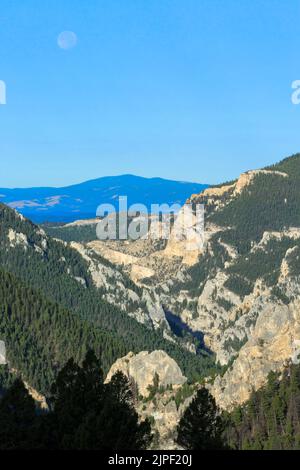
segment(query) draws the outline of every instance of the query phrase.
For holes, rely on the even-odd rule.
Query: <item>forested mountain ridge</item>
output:
[[[166,203],[171,205],[175,203],[183,205],[187,197],[193,192],[199,192],[209,185],[194,183],[168,180],[160,178],[146,178],[133,175],[121,175],[119,176],[104,177],[61,188],[40,187],[32,188],[18,188],[12,189],[0,188],[0,201],[18,210],[24,215],[34,221],[39,223],[47,221],[71,222],[81,218],[88,218],[96,216],[97,207],[101,204],[112,204],[118,211],[118,196],[127,196],[129,205],[140,203],[145,205],[149,211],[151,204],[159,204]]]
[[[156,332],[129,317],[127,313],[105,299],[105,289],[95,285],[88,263],[77,250],[70,248],[67,244],[51,239],[38,227],[13,210],[0,204],[0,260],[2,296],[0,306],[2,310],[0,338],[5,340],[7,348],[7,356],[10,367],[19,371],[24,379],[38,390],[46,393],[55,373],[71,355],[80,362],[88,348],[93,347],[101,359],[105,371],[116,359],[125,355],[130,351],[137,352],[144,350],[164,349],[178,362],[187,376],[191,379],[206,375],[212,368],[214,360],[206,354],[199,356],[190,353],[164,338],[163,330],[159,328]],[[138,292],[138,288],[128,280],[127,288]],[[110,264],[98,257],[98,263],[109,268]]]
[[[221,407],[229,408],[248,399],[253,388],[257,389],[263,385],[270,371],[280,370],[294,355],[300,336],[299,300],[300,258],[300,155],[296,154],[273,166],[260,170],[250,171],[242,175],[235,181],[226,185],[208,189],[199,195],[194,195],[190,200],[191,204],[204,203],[206,208],[207,246],[197,263],[187,271],[185,279],[172,287],[189,302],[195,300],[195,309],[191,310],[178,303],[173,304],[179,314],[191,327],[204,333],[204,342],[216,352],[218,361],[230,366],[224,376],[217,379],[213,388],[214,393]]]
[[[67,244],[46,235],[44,231],[7,206],[0,205],[0,263],[10,272],[14,272],[35,288],[45,290],[47,285],[47,295],[52,295],[54,300],[63,304],[68,308],[73,308],[72,294],[83,297],[90,295],[85,292],[94,289],[101,298],[102,321],[106,315],[108,324],[113,323],[113,317],[109,318],[110,312],[114,312],[114,307],[125,312],[151,328],[158,327],[168,331],[168,326],[161,307],[154,296],[147,293],[132,282],[128,276],[99,255],[83,248],[80,244]]]
[[[212,372],[220,373],[220,367],[213,368],[213,358],[203,352],[200,356],[186,352],[179,345],[165,339],[166,335],[174,339],[168,327],[147,316],[147,308],[143,309],[143,292],[147,292],[164,307],[164,311],[177,315],[190,329],[204,335],[204,343],[214,354],[224,370],[213,380],[206,381],[220,407],[230,410],[247,401],[252,393],[265,385],[269,373],[283,371],[286,363],[295,359],[300,338],[300,155],[295,155],[271,167],[247,172],[228,184],[207,189],[202,193],[191,196],[188,202],[205,204],[206,216],[206,241],[204,249],[185,257],[181,246],[171,237],[165,244],[156,245],[150,240],[107,243],[94,240],[67,243],[53,239],[39,228],[6,206],[0,206],[0,264],[4,276],[13,276],[17,299],[21,288],[31,289],[36,305],[41,304],[40,295],[46,303],[42,311],[56,312],[54,329],[60,339],[61,316],[56,309],[62,309],[71,326],[65,329],[71,339],[70,352],[80,363],[87,344],[91,342],[106,370],[117,359],[132,352],[163,350],[176,360],[189,381],[198,381]],[[12,362],[18,362],[23,350],[30,353],[22,372],[39,389],[46,391],[57,361],[61,367],[59,351],[53,354],[54,341],[51,335],[45,347],[49,349],[50,364],[37,361],[34,347],[25,343],[21,336],[21,350],[16,349],[17,340],[13,342],[14,354]],[[33,320],[34,330],[30,330],[29,341],[41,347],[34,338],[41,336],[38,327],[40,320],[37,314]],[[72,332],[75,319],[77,328],[85,339],[77,355],[78,341]],[[18,332],[16,316],[7,317],[10,321],[5,324]],[[42,370],[43,383],[38,382],[33,369]],[[7,290],[5,304],[15,306]],[[106,345],[102,351],[98,345],[102,334]],[[0,333],[9,341],[7,330],[1,329]],[[24,319],[31,315],[23,307]],[[141,315],[138,323],[135,319],[138,309]],[[119,282],[124,286],[120,290],[114,288]],[[129,302],[139,297],[138,305]],[[243,445],[248,446],[249,435]],[[43,357],[44,352],[41,348],[39,356]],[[20,297],[29,298],[24,292]],[[137,280],[137,268],[141,269]]]
[[[138,283],[147,286],[157,294],[166,311],[176,315],[195,332],[204,333],[204,344],[215,353],[219,363],[229,370],[215,381],[213,391],[221,406],[229,408],[248,399],[253,388],[257,389],[265,383],[268,373],[273,370],[280,370],[293,355],[300,336],[299,302],[300,294],[300,153],[269,167],[246,172],[234,181],[206,189],[199,194],[192,195],[187,202],[195,206],[198,202],[205,205],[205,249],[186,255],[182,245],[171,237],[164,246],[151,250],[145,242],[139,241],[125,244],[118,241],[106,248],[98,242],[87,242],[88,246],[98,249],[103,257],[120,257],[120,253],[134,255],[134,263],[151,269],[152,273]],[[123,269],[130,273],[130,265],[125,260]],[[149,250],[150,255],[145,258],[144,251]]]
[[[226,429],[225,433],[226,439],[231,448],[242,450],[300,450],[300,366],[296,365],[288,364],[281,373],[270,372],[267,382],[264,387],[257,391],[253,392],[249,400],[242,406],[237,407],[228,417]]]
[[[125,343],[113,334],[93,327],[90,323],[57,304],[48,300],[41,293],[29,288],[13,276],[0,269],[0,295],[1,299],[0,332],[1,339],[6,342],[7,358],[10,369],[18,371],[24,380],[41,392],[47,395],[59,369],[64,365],[67,358],[74,357],[79,362],[83,359],[90,346],[100,355],[105,368],[110,367],[110,361],[125,350]]]

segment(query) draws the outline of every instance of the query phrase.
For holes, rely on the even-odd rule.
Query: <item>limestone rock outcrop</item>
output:
[[[6,353],[5,342],[1,340],[0,341],[0,365],[5,365],[7,363],[6,358]]]
[[[221,408],[229,409],[248,400],[253,390],[257,390],[265,384],[270,371],[280,371],[289,362],[299,361],[298,356],[300,353],[300,303],[299,299],[287,306],[280,304],[275,305],[271,302],[265,305],[257,320],[251,336],[244,346],[240,350],[238,356],[231,367],[226,372],[223,377],[217,377],[212,388],[212,392]]]
[[[149,386],[152,386],[156,374],[158,374],[159,380],[159,386],[166,387],[171,384],[173,387],[180,386],[186,382],[186,376],[185,378],[175,360],[170,357],[167,353],[161,350],[157,350],[152,352],[143,351],[135,355],[132,351],[124,357],[117,360],[112,366],[106,378],[106,382],[110,381],[113,375],[120,371],[127,377],[134,380],[138,388],[138,394],[145,397],[149,395]]]
[[[90,274],[96,287],[104,291],[104,297],[107,302],[116,305],[138,321],[151,328],[163,328],[166,332],[170,332],[170,328],[165,316],[160,300],[156,293],[151,291],[145,287],[135,286],[132,282],[132,288],[127,287],[128,279],[126,274],[112,264],[104,263],[102,259],[99,259],[99,253],[92,248],[98,243],[91,244],[87,247],[77,242],[71,242],[70,246],[74,249],[78,251],[87,263]],[[122,255],[126,258],[127,255]]]
[[[193,394],[184,400],[178,405],[175,400],[175,396],[176,392],[173,390],[167,390],[162,393],[157,393],[154,400],[143,400],[138,402],[136,409],[141,419],[144,420],[148,418],[152,423],[152,430],[154,434],[154,439],[151,446],[151,449],[156,450],[180,450],[179,446],[176,442],[178,424],[185,410],[189,405],[193,398]]]

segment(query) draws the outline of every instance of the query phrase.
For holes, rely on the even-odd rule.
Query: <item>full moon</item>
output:
[[[62,49],[67,50],[72,48],[76,46],[77,42],[77,37],[75,33],[71,31],[63,31],[58,35],[57,42],[58,46]]]

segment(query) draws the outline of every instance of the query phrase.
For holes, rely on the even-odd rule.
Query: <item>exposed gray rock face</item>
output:
[[[280,371],[286,363],[295,361],[300,351],[300,301],[298,300],[288,306],[272,303],[266,304],[257,321],[250,338],[241,349],[237,358],[222,378],[218,376],[211,390],[217,401],[223,408],[230,409],[236,405],[245,402],[250,396],[252,390],[257,390],[266,383],[267,376],[270,371]]]
[[[226,364],[230,358],[230,352],[222,347],[227,339],[224,333],[228,324],[233,323],[237,315],[236,309],[241,307],[241,300],[239,296],[224,288],[224,284],[229,277],[224,272],[219,271],[213,279],[209,279],[206,283],[201,294],[197,300],[197,307],[196,314],[187,309],[182,312],[182,319],[195,331],[201,331],[205,333],[205,344],[216,353],[218,361],[222,364]],[[244,333],[237,330],[236,333],[242,340]],[[225,303],[231,306],[229,311],[222,305]]]
[[[79,243],[71,242],[70,246],[78,251],[88,264],[90,273],[96,287],[101,288],[104,292],[103,296],[108,302],[117,306],[141,323],[151,328],[162,328],[171,334],[170,328],[165,316],[159,297],[155,292],[145,287],[132,285],[135,290],[127,286],[128,279],[126,274],[112,265],[101,263],[97,254],[92,247],[89,248]]]
[[[163,328],[165,338],[174,341],[159,298],[155,292],[145,286],[141,287],[132,282],[130,286],[127,285],[130,281],[126,273],[122,272],[119,266],[104,262],[94,250],[79,243],[71,242],[70,247],[78,251],[86,262],[95,286],[103,291],[103,297],[107,302],[116,306],[138,321],[153,329]],[[36,233],[39,237],[38,243],[30,243],[25,233],[17,232],[10,228],[7,235],[9,247],[13,249],[21,246],[25,251],[29,251],[33,250],[37,253],[43,256],[47,253],[48,243],[47,236],[43,230],[37,228]],[[73,275],[70,267],[67,266],[66,261],[62,256],[60,262],[66,264],[66,270],[68,274],[80,284],[86,287],[86,282],[84,278]],[[67,242],[56,240],[67,246]]]
[[[8,235],[8,239],[10,244],[10,247],[13,248],[17,246],[18,245],[22,246],[25,249],[23,250],[27,250],[28,246],[28,241],[26,235],[22,233],[19,233],[13,230],[14,229],[9,229]]]
[[[297,317],[297,300],[300,296],[300,279],[292,273],[291,263],[295,263],[300,257],[299,239],[300,235],[300,228],[291,228],[281,232],[265,232],[259,243],[253,245],[249,255],[262,253],[272,257],[272,252],[275,242],[278,246],[293,245],[284,252],[281,247],[276,261],[280,266],[278,280],[276,285],[269,285],[261,278],[257,278],[249,295],[237,295],[226,286],[226,282],[230,277],[230,270],[226,269],[234,264],[235,257],[221,269],[211,278],[205,279],[203,287],[199,297],[191,298],[189,292],[181,291],[177,298],[176,307],[184,320],[192,329],[203,331],[206,344],[216,353],[217,359],[222,365],[226,365],[230,360],[235,360],[233,364],[223,377],[216,380],[213,392],[220,406],[226,408],[230,408],[247,400],[252,390],[260,388],[266,381],[268,374],[271,370],[281,370],[287,361],[294,357],[295,349],[300,342],[300,335]],[[180,309],[179,301],[183,304],[184,299],[189,302],[196,301],[197,306],[195,310],[185,307]],[[167,305],[167,295],[164,291],[165,301]],[[279,297],[275,294],[279,292]]]
[[[222,366],[234,361],[223,377],[218,377],[212,387],[212,391],[221,407],[230,408],[248,399],[251,391],[262,386],[271,370],[281,370],[286,362],[295,358],[295,350],[300,341],[299,319],[300,273],[300,228],[287,225],[280,232],[272,230],[272,223],[266,225],[265,233],[259,232],[249,238],[246,247],[241,225],[247,220],[247,200],[260,186],[255,187],[256,181],[265,181],[270,176],[275,184],[281,184],[289,178],[288,173],[269,170],[260,170],[245,173],[236,181],[221,187],[209,188],[199,195],[193,195],[188,202],[193,204],[205,203],[207,216],[206,223],[206,238],[203,250],[185,254],[183,244],[173,237],[164,244],[156,246],[151,239],[133,242],[119,241],[106,243],[98,241],[88,243],[86,247],[115,264],[119,271],[105,266],[89,264],[95,284],[104,285],[106,300],[123,306],[127,312],[138,320],[153,328],[164,327],[164,334],[171,337],[161,305],[179,316],[193,331],[201,331],[204,335],[204,342],[216,355],[217,360]],[[146,357],[151,355],[145,352],[139,356],[129,355],[121,359],[112,367],[111,374],[119,369],[139,382],[140,394],[148,394],[148,386],[152,384],[155,371],[160,375],[164,372],[157,370],[158,358],[153,362]],[[246,215],[234,221],[220,217],[231,203],[236,203],[241,196]],[[122,276],[125,272],[142,292],[127,289]],[[174,406],[166,402],[166,415],[174,416]],[[161,420],[160,410],[153,409],[152,418]],[[22,242],[11,234],[11,244]],[[171,373],[176,377],[177,372],[174,368]],[[287,200],[283,199],[281,204],[286,204]]]
[[[10,228],[8,232],[8,239],[10,248],[15,248],[20,245],[26,252],[30,246],[29,241],[26,235],[21,232],[17,232],[11,228]],[[43,229],[37,229],[36,232],[40,239],[39,242],[41,244],[33,244],[32,247],[38,253],[43,256],[46,251],[48,246],[47,237]],[[20,214],[17,216],[23,220]]]
[[[135,355],[132,351],[126,356],[116,361],[111,368],[108,374],[105,382],[108,383],[116,372],[121,371],[125,376],[134,381],[138,388],[138,393],[140,397],[135,404],[136,409],[141,419],[150,418],[155,438],[151,448],[158,450],[171,450],[179,448],[175,441],[176,441],[177,426],[184,411],[192,400],[193,390],[190,397],[186,399],[177,407],[175,400],[176,393],[186,381],[177,363],[163,351],[158,350],[150,353],[145,351]],[[149,391],[148,387],[152,385],[156,373],[159,377],[159,384],[160,390],[156,390],[155,399],[148,400]],[[172,385],[171,389],[165,387]]]
[[[248,255],[265,260],[272,257],[275,244],[287,246],[286,253],[281,247],[278,256],[280,271],[277,285],[268,282],[259,274],[248,282],[249,289],[237,289],[234,285],[235,279],[232,273],[238,271],[241,257],[235,247],[228,242],[221,241],[223,231],[231,228],[229,219],[227,227],[221,227],[207,220],[206,229],[206,242],[202,253],[192,253],[187,262],[182,255],[182,247],[172,238],[163,249],[149,251],[149,257],[144,256],[142,242],[124,245],[117,243],[117,259],[121,259],[125,269],[131,264],[141,267],[142,276],[131,279],[137,280],[139,286],[147,289],[144,299],[148,298],[152,289],[154,303],[158,306],[162,304],[175,313],[194,331],[202,331],[205,343],[216,355],[217,361],[222,365],[235,361],[222,378],[217,379],[212,390],[220,406],[229,408],[248,399],[252,390],[263,386],[270,370],[280,370],[294,353],[295,345],[300,339],[294,305],[300,295],[299,280],[293,277],[289,261],[300,258],[300,228],[287,227],[282,232],[266,231],[258,242],[252,242]],[[244,173],[235,183],[216,188],[208,188],[199,199],[205,197],[209,214],[220,211],[247,190],[258,176],[276,175],[280,178],[288,178],[288,174],[266,170]],[[147,309],[154,323],[160,324],[162,312],[156,307],[153,314],[148,304]],[[223,258],[220,263],[214,263],[214,257],[222,253]],[[189,271],[190,266],[200,266],[196,274]],[[199,194],[191,197],[190,202],[198,202]],[[277,298],[273,291],[276,286],[281,294]],[[240,277],[247,277],[247,272],[241,272]],[[143,272],[146,268],[154,273]],[[244,266],[249,261],[245,257]]]
[[[0,365],[5,365],[7,363],[6,358],[6,350],[4,341],[0,340]]]
[[[163,310],[159,296],[153,291],[143,288],[142,299],[146,306],[147,310],[155,328],[163,326],[166,330],[170,330],[169,325],[166,320],[164,310]]]
[[[111,368],[106,378],[106,382],[110,381],[112,377],[116,372],[120,371],[129,378],[133,379],[137,386],[139,394],[145,397],[149,395],[149,386],[153,385],[155,374],[158,374],[159,378],[159,385],[165,387],[171,385],[175,387],[183,384],[187,381],[176,362],[165,352],[161,350],[157,350],[150,353],[146,351],[143,351],[135,355],[135,354],[131,352],[126,356],[117,360]]]
[[[193,396],[191,396],[186,399],[177,407],[174,397],[175,393],[173,390],[167,390],[162,393],[157,393],[155,396],[155,400],[143,401],[138,402],[136,406],[137,411],[142,420],[150,418],[152,425],[152,430],[154,433],[154,440],[151,446],[152,449],[159,450],[179,450],[180,448],[176,442],[178,424],[185,410],[192,400]]]

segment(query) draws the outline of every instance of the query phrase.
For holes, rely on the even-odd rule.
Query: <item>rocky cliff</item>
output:
[[[150,387],[154,385],[155,376],[157,373],[158,381],[157,387],[166,387],[171,386],[175,388],[185,383],[187,379],[183,375],[177,363],[164,351],[157,350],[150,353],[146,351],[143,351],[135,355],[135,354],[131,352],[126,356],[117,360],[112,366],[107,376],[106,381],[108,382],[117,371],[121,371],[124,375],[133,380],[137,386],[138,390],[138,394],[144,397],[148,396],[150,392]]]
[[[1,340],[0,341],[0,365],[5,365],[7,363],[6,358],[6,353],[5,342]]]
[[[298,311],[300,268],[300,214],[298,209],[300,197],[300,156],[296,155],[272,167],[261,170],[250,171],[241,175],[236,181],[222,186],[209,188],[197,195],[193,195],[187,202],[194,205],[198,203],[205,204],[206,216],[206,238],[203,250],[193,254],[187,263],[181,244],[171,237],[164,249],[152,253],[152,258],[159,258],[169,265],[163,274],[152,263],[153,275],[147,278],[147,283],[159,296],[162,304],[182,319],[192,330],[203,332],[205,345],[216,354],[217,361],[228,368],[223,377],[218,377],[212,389],[221,407],[229,408],[246,400],[251,392],[264,384],[269,371],[281,369],[287,361],[294,357],[300,338]],[[122,246],[118,243],[118,250],[123,251]]]
[[[112,366],[106,378],[106,382],[109,382],[114,374],[120,371],[136,386],[138,391],[135,405],[138,413],[141,419],[149,418],[150,420],[154,434],[154,441],[151,446],[156,449],[175,449],[179,447],[175,444],[176,432],[178,423],[185,409],[189,404],[193,394],[194,388],[186,385],[186,380],[176,362],[163,351],[157,350],[151,353],[144,351],[136,355],[131,352],[126,356],[117,360]],[[184,385],[186,396],[181,397],[181,391]],[[158,382],[154,384],[157,376]]]
[[[190,330],[203,335],[205,346],[215,353],[217,362],[228,369],[222,377],[218,377],[212,389],[220,405],[229,408],[246,400],[251,392],[264,384],[269,371],[281,369],[287,361],[294,357],[300,338],[298,312],[300,268],[300,155],[295,155],[271,167],[244,173],[236,180],[219,186],[209,188],[198,194],[193,194],[187,202],[195,209],[196,204],[205,204],[205,242],[202,249],[185,251],[185,240],[178,240],[172,231],[170,239],[159,243],[150,239],[108,242],[90,241],[85,246],[120,267],[121,271],[127,274],[135,285],[152,295],[152,302],[177,315]],[[158,306],[153,317],[148,307],[148,314],[153,324],[166,324]],[[11,238],[11,243],[22,243],[20,239]],[[159,321],[155,320],[158,311]]]

